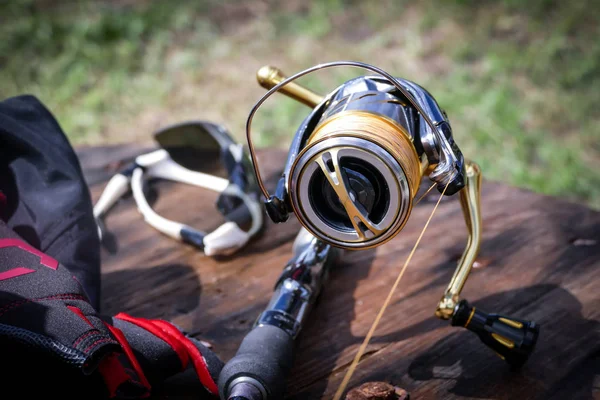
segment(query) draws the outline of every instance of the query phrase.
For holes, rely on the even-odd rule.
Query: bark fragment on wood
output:
[[[366,382],[360,386],[349,391],[346,396],[346,400],[409,400],[409,395],[407,391],[401,388],[393,386],[391,384],[384,382]]]

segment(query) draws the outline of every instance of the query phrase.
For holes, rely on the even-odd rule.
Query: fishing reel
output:
[[[286,222],[291,212],[311,234],[324,242],[340,248],[354,250],[373,248],[389,241],[401,231],[408,219],[423,178],[428,177],[443,195],[450,196],[458,193],[469,235],[466,247],[453,276],[435,311],[435,316],[473,331],[502,358],[515,367],[522,365],[533,350],[540,330],[536,323],[498,315],[484,313],[459,298],[479,250],[481,239],[481,218],[480,201],[481,171],[477,164],[464,158],[453,137],[450,122],[431,94],[419,85],[405,79],[395,77],[372,65],[350,61],[342,61],[316,65],[287,78],[275,67],[265,66],[256,73],[259,84],[268,90],[249,113],[246,129],[248,144],[259,186],[265,198],[266,212],[275,223]],[[278,91],[312,108],[294,136],[283,172],[274,193],[270,194],[262,182],[251,136],[252,119],[260,107],[272,94]],[[376,75],[361,76],[346,82],[324,97],[294,83],[296,79],[315,71],[339,66],[358,67]]]

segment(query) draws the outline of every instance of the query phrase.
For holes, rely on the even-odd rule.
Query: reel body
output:
[[[447,288],[436,308],[435,315],[474,332],[512,366],[522,365],[534,348],[539,331],[537,324],[481,312],[459,298],[479,250],[481,239],[481,209],[480,205],[481,171],[476,163],[466,160],[454,140],[447,116],[428,92],[416,83],[392,76],[379,68],[359,62],[342,61],[317,65],[287,78],[277,69],[268,65],[257,72],[258,82],[269,91],[251,109],[246,128],[249,148],[258,182],[264,196],[267,213],[274,222],[285,222],[293,212],[307,231],[319,240],[336,247],[353,250],[372,248],[388,241],[400,232],[409,218],[416,194],[425,175],[435,183],[439,192],[450,196],[458,193],[469,235],[465,249]],[[267,98],[278,91],[313,108],[294,135],[283,172],[274,194],[270,194],[262,182],[251,138],[252,117]],[[340,66],[358,67],[376,74],[350,80],[323,97],[293,82],[304,75],[322,69]]]
[[[424,89],[412,82],[396,77],[396,81],[410,95],[411,99],[386,79],[376,76],[365,76],[348,81],[321,100],[299,128],[292,143],[284,172],[275,195],[268,197],[267,212],[275,222],[286,221],[290,211],[294,213],[305,228],[317,237],[335,246],[348,249],[365,249],[385,243],[396,235],[407,221],[422,178],[425,174],[436,183],[440,192],[447,186],[446,195],[453,195],[465,186],[465,168],[463,156],[453,140],[450,124],[432,96]],[[436,130],[431,128],[412,102],[419,102],[419,108],[427,110]],[[262,71],[263,75],[273,77],[276,73]]]
[[[337,246],[348,248],[367,248],[381,244],[394,237],[407,221],[423,170],[419,156],[413,144],[415,120],[410,116],[411,109],[391,94],[374,90],[361,90],[370,83],[366,78],[359,78],[343,86],[333,97],[292,165],[287,183],[288,192],[292,209],[303,225],[316,236]]]

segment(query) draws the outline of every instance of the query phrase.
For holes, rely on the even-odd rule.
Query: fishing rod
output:
[[[329,245],[303,229],[298,233],[293,246],[293,257],[286,265],[275,286],[275,290],[267,307],[260,315],[251,331],[244,339],[235,356],[225,366],[219,375],[219,391],[222,399],[235,400],[264,400],[281,398],[285,389],[285,381],[293,362],[294,340],[298,335],[308,314],[328,277],[330,268],[341,256],[343,251]]]
[[[481,246],[481,169],[474,161],[465,159],[453,136],[452,129],[446,114],[427,90],[412,81],[395,77],[375,66],[355,61],[339,61],[317,65],[287,77],[275,67],[265,66],[258,71],[257,80],[268,91],[252,108],[246,124],[247,141],[259,187],[264,197],[267,214],[276,223],[286,222],[293,213],[305,229],[312,245],[305,247],[316,260],[317,248],[358,250],[372,248],[386,243],[398,234],[406,224],[424,177],[428,177],[442,196],[459,195],[467,230],[469,234],[465,249],[453,275],[435,310],[436,317],[473,332],[514,369],[523,365],[533,350],[539,334],[539,327],[535,322],[484,312],[459,298]],[[223,400],[268,400],[280,398],[284,390],[282,386],[291,364],[294,340],[306,317],[306,311],[299,318],[283,306],[283,313],[273,312],[272,306],[291,303],[279,302],[288,264],[267,309],[244,340],[238,353],[225,367],[219,381],[220,393]],[[268,191],[262,180],[252,140],[252,122],[256,113],[267,99],[276,92],[280,92],[312,108],[294,136],[282,174],[273,193]],[[321,96],[293,82],[307,74],[335,67],[351,67],[366,70],[372,74],[349,80],[325,96]],[[306,304],[313,302],[324,282],[318,280],[318,290],[311,291]],[[287,315],[281,318],[265,318],[264,315]],[[296,322],[293,331],[286,328],[292,321]],[[308,257],[301,252],[296,257]]]

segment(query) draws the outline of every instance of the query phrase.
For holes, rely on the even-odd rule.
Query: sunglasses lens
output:
[[[227,178],[227,172],[220,159],[221,153],[221,148],[218,142],[203,124],[190,124],[176,126],[162,130],[155,134],[155,139],[162,148],[166,150],[174,161],[185,168],[190,170],[202,172],[220,177]]]

